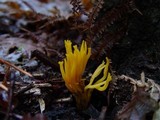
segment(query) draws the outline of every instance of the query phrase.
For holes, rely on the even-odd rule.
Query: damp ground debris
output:
[[[25,0],[1,0],[0,3],[0,119],[3,120],[160,120],[160,61],[160,0],[140,0],[73,0],[32,0],[32,2]]]

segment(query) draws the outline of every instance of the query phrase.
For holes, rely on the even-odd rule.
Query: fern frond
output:
[[[73,9],[72,7],[73,13],[78,14],[76,13],[80,13],[86,15],[87,15],[87,14],[81,1],[82,0],[71,0],[70,3],[73,7]]]
[[[89,13],[87,23],[90,27],[92,24],[94,24],[96,18],[99,14],[99,12],[102,8],[104,3],[104,0],[98,0],[96,4],[93,8],[91,12]]]
[[[98,36],[102,34],[105,30],[117,21],[118,21],[124,18],[125,16],[126,18],[126,15],[133,11],[131,8],[129,3],[125,3],[124,5],[124,3],[119,5],[118,6],[113,8],[112,10],[106,12],[102,18],[100,18],[102,19],[98,21],[93,28],[93,33],[96,33],[97,35]]]
[[[95,44],[96,44],[94,48],[93,46],[92,57],[91,55],[92,59],[96,59],[94,58],[98,59],[103,55],[105,54],[110,55],[108,54],[109,52],[109,51],[117,41],[119,41],[126,33],[127,28],[127,24],[123,24],[123,26],[120,26],[122,27],[115,32],[113,33],[106,32],[98,43],[96,41]],[[127,23],[126,20],[125,23]]]

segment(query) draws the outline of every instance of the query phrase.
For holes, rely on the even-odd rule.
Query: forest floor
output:
[[[67,120],[132,120],[159,120],[160,116],[159,99],[160,101],[160,64],[159,60],[160,56],[159,40],[160,26],[160,20],[155,17],[160,15],[151,16],[154,18],[149,18],[148,16],[153,14],[148,14],[149,7],[146,7],[143,1],[137,5],[141,11],[130,16],[132,18],[127,26],[128,29],[120,40],[113,43],[110,47],[105,49],[103,54],[99,52],[95,43],[101,43],[98,41],[92,41],[91,47],[93,55],[89,60],[83,75],[86,80],[90,78],[94,71],[107,55],[110,61],[109,71],[112,77],[112,80],[109,84],[108,88],[104,91],[93,90],[91,98],[87,108],[83,110],[79,110],[74,96],[67,88],[61,74],[58,62],[63,60],[65,57],[65,49],[64,40],[69,39],[75,44],[79,46],[84,36],[87,36],[88,32],[84,32],[84,26],[79,26],[86,22],[87,17],[84,15],[80,15],[74,16],[73,11],[73,7],[69,0],[36,0],[29,2],[26,0],[2,0],[0,3],[0,118],[6,120],[54,120],[58,119]],[[85,9],[92,9],[92,7],[88,5]],[[147,9],[144,14],[142,9]],[[80,25],[75,27],[75,23]],[[94,37],[98,39],[102,37]]]

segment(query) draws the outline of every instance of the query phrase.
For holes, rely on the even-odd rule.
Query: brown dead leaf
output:
[[[138,87],[137,91],[134,94],[132,98],[131,102],[130,102],[124,106],[122,110],[118,113],[116,120],[145,120],[145,117],[147,113],[153,111],[157,109],[158,105],[158,104],[155,100],[150,97],[149,92],[148,94],[145,90],[144,92],[144,88],[142,88]]]
[[[3,7],[2,6],[2,10],[1,10],[1,6],[0,9],[1,11],[3,10],[7,11],[7,13],[13,14],[22,13],[18,15],[24,16],[22,15],[26,12],[24,11],[31,11],[37,13],[44,14],[42,15],[52,16],[56,14],[54,13],[57,13],[57,10],[61,13],[59,14],[67,18],[69,15],[70,17],[71,10],[71,6],[69,2],[71,1],[67,0],[56,0],[52,2],[44,2],[39,0],[38,2],[38,0],[34,0],[31,2],[27,0],[4,0],[0,2],[0,5],[2,4],[6,6],[7,7],[9,8],[7,9]],[[56,12],[54,12],[55,10]]]
[[[1,47],[0,48],[3,53],[0,54],[1,55],[0,57],[5,58],[9,60],[10,59],[6,56],[8,52],[9,48],[16,46],[17,46],[24,49],[24,54],[27,53],[30,57],[31,51],[32,51],[37,49],[41,51],[42,51],[42,48],[46,46],[44,44],[43,42],[35,43],[34,44],[33,40],[21,38],[8,36],[4,35],[2,36],[1,34],[0,39],[0,43]]]
[[[160,99],[160,86],[153,81],[154,80],[148,79],[146,83],[146,81],[144,73],[142,74],[141,75],[141,80],[138,80],[138,81],[126,76],[134,86],[135,88],[135,92],[134,92],[132,97],[131,102],[127,103],[122,109],[122,110],[119,111],[117,115],[116,120],[146,120],[146,117],[147,113],[151,112],[155,112],[158,108],[158,102]]]

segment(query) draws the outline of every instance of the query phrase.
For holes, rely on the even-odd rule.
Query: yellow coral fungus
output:
[[[81,79],[82,76],[86,66],[88,60],[91,54],[91,48],[87,48],[86,42],[84,40],[82,43],[80,50],[78,50],[77,45],[73,46],[74,50],[73,52],[72,49],[72,45],[71,41],[67,40],[65,41],[66,53],[66,57],[63,62],[59,62],[60,66],[60,71],[61,69],[62,76],[65,81],[66,87],[73,93],[78,93],[83,91],[85,86]]]
[[[64,60],[64,61],[59,62],[60,68],[61,73],[63,78],[65,82],[65,84],[69,91],[74,95],[79,109],[83,109],[87,107],[93,89],[96,89],[100,91],[104,91],[108,86],[108,85],[112,78],[111,79],[111,75],[108,71],[109,61],[107,57],[106,59],[106,63],[104,62],[101,63],[103,64],[100,64],[93,74],[88,85],[86,87],[85,85],[85,81],[81,79],[86,66],[88,60],[91,54],[91,48],[88,48],[86,42],[84,41],[83,40],[79,51],[77,45],[75,45],[73,47],[74,49],[72,50],[72,42],[69,40],[65,40],[66,56],[66,57]],[[98,77],[99,77],[102,72],[103,70],[103,77],[96,81],[94,80]]]
[[[109,83],[112,79],[111,75],[108,71],[109,61],[107,57],[106,60],[106,65],[104,61],[103,61],[101,65],[99,65],[93,74],[90,80],[90,82],[86,87],[85,85],[85,90],[90,89],[94,89],[94,88],[100,91],[104,91],[108,86]],[[102,78],[98,80],[93,84],[93,82],[95,79],[95,78],[99,76],[99,75],[102,71],[103,69],[103,77]]]

